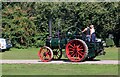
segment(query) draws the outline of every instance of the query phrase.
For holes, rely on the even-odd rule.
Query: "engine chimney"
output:
[[[49,36],[51,39],[52,35],[52,20],[50,16],[49,18],[48,24],[49,28]]]

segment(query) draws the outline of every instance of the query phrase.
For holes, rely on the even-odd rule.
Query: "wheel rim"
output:
[[[66,54],[69,60],[73,61],[74,62],[82,61],[86,58],[87,54],[87,50],[88,50],[87,46],[84,41],[80,40],[79,40],[75,39],[77,40],[72,40],[69,42],[68,43],[66,46]]]
[[[40,51],[39,49],[38,55],[41,61],[46,62],[50,61],[53,57],[53,53],[51,49],[49,47],[45,46],[41,48],[40,47]]]
[[[53,59],[56,60],[60,59],[62,56],[62,50],[60,49],[53,49]]]

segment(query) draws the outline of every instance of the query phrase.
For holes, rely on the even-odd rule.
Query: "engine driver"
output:
[[[86,32],[86,40],[89,42],[95,42],[96,38],[95,32],[94,25],[90,25],[90,26],[86,28],[81,32]]]

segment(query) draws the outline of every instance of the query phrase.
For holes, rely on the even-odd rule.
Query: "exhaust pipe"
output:
[[[50,16],[49,19],[48,23],[49,29],[49,38],[52,38],[52,20]]]

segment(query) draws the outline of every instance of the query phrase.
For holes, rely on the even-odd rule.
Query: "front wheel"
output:
[[[41,47],[38,53],[38,55],[41,61],[46,62],[50,61],[53,57],[53,54],[52,49],[46,46],[42,47]]]
[[[57,60],[61,59],[62,55],[62,49],[53,49],[53,60]]]

